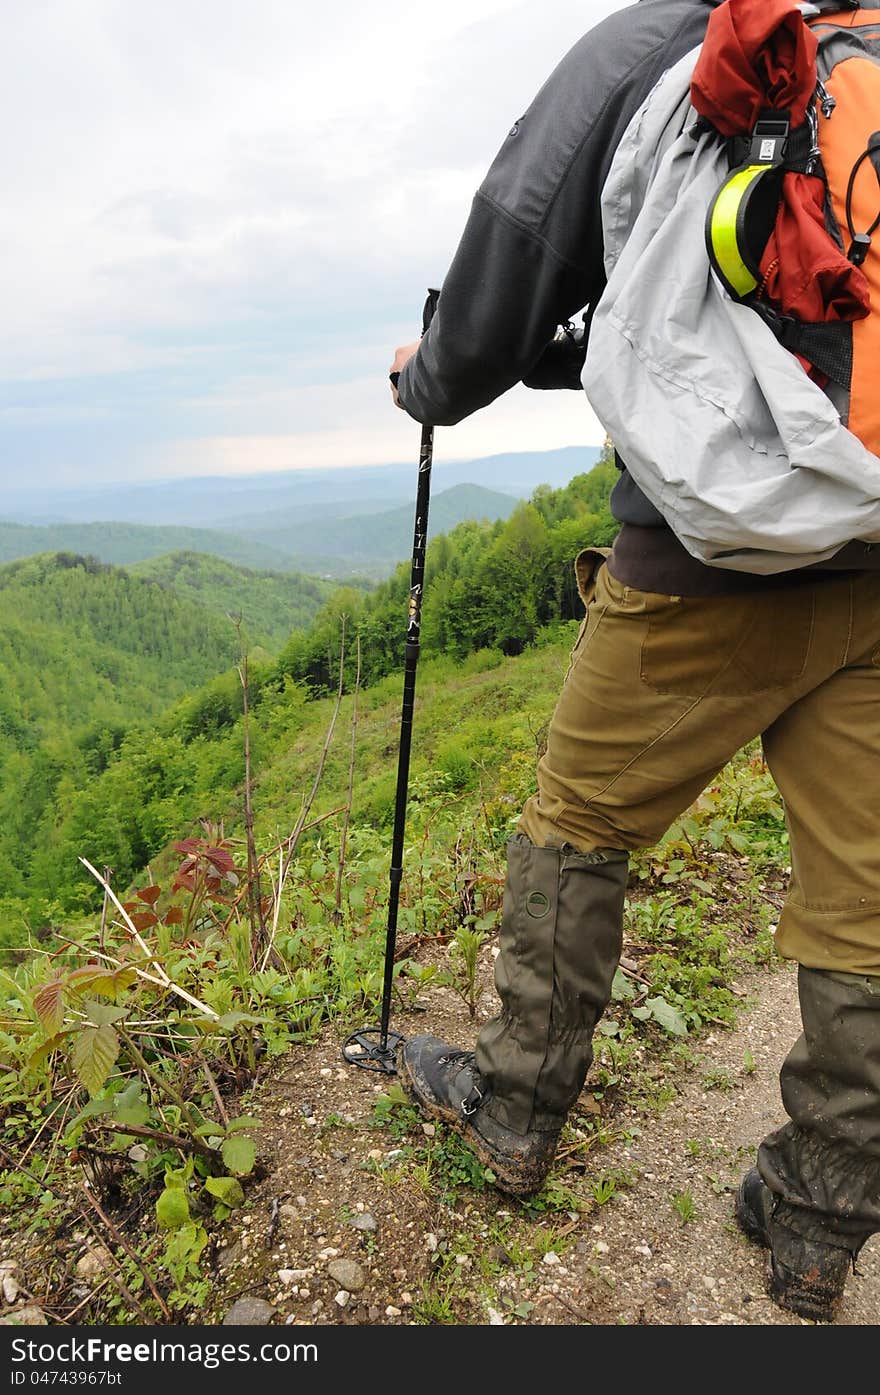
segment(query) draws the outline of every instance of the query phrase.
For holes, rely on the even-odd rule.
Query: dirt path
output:
[[[550,1324],[783,1325],[801,1323],[772,1304],[763,1291],[763,1251],[745,1241],[732,1223],[732,1191],[762,1136],[779,1122],[777,1071],[799,1028],[794,974],[786,968],[740,977],[749,1001],[737,1028],[702,1041],[695,1066],[675,1076],[677,1095],[661,1111],[624,1109],[614,1118],[615,1132],[628,1138],[589,1153],[590,1178],[606,1180],[609,1197],[583,1211],[528,1214],[487,1186],[480,1192],[460,1183],[460,1150],[445,1154],[441,1137],[415,1124],[397,1138],[376,1124],[375,1103],[388,1084],[341,1064],[335,1037],[293,1053],[262,1089],[258,1106],[263,1122],[262,1152],[270,1172],[252,1197],[237,1238],[217,1256],[219,1322],[233,1299],[256,1298],[265,1302],[263,1321],[328,1324],[437,1322]],[[858,1276],[849,1280],[842,1323],[874,1326],[880,1319],[880,1236],[863,1249]],[[429,993],[427,1014],[402,1018],[397,1025],[409,1034],[430,1030],[465,1047],[473,1040],[474,1024],[448,989]],[[487,991],[479,1016],[491,1016],[496,1001]]]
[[[591,1239],[609,1245],[601,1261],[601,1272],[615,1283],[591,1320],[683,1324],[798,1325],[801,1320],[783,1312],[766,1297],[762,1280],[764,1251],[745,1241],[731,1221],[731,1193],[761,1138],[784,1119],[779,1106],[777,1072],[800,1027],[794,972],[784,969],[759,975],[748,985],[756,1005],[744,1014],[739,1027],[705,1043],[700,1064],[672,1104],[645,1128],[640,1143],[629,1150],[611,1149],[612,1157],[636,1163],[641,1170],[637,1184],[593,1221]],[[860,1254],[857,1276],[849,1280],[840,1323],[873,1325],[880,1321],[880,1237],[874,1237]],[[696,1206],[693,1219],[682,1225],[668,1198],[689,1190]]]

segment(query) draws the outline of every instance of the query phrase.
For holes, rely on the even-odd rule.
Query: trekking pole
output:
[[[350,1034],[341,1050],[347,1061],[362,1068],[388,1074],[396,1074],[396,1052],[404,1038],[401,1034],[389,1032],[400,890],[402,878],[405,829],[417,664],[420,650],[420,633],[434,432],[434,426],[423,425],[421,436],[405,654],[404,682],[390,875],[390,890],[385,952],[383,994],[379,1028],[367,1028]],[[440,292],[431,288],[424,307],[422,333],[426,332],[435,312]]]

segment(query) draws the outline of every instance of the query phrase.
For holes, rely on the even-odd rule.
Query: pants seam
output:
[[[666,738],[679,724],[684,721],[705,698],[705,692],[694,698],[685,710],[681,713],[650,741],[639,749],[603,786],[592,792],[588,798],[583,799],[582,803],[584,808],[588,807],[597,799],[607,793],[620,778],[624,775],[659,742]]]

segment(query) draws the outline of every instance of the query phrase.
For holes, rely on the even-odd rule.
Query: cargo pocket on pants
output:
[[[575,642],[569,660],[573,661],[586,633],[591,618],[591,606],[595,597],[598,574],[611,552],[611,548],[595,547],[588,547],[579,552],[573,564],[578,592],[586,612],[581,622]]]

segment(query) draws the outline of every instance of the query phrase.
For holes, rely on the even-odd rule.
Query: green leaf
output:
[[[634,999],[637,995],[637,990],[631,980],[618,968],[615,972],[612,984],[612,997],[614,1001],[628,1001]]]
[[[137,979],[135,968],[124,966],[114,969],[97,965],[88,965],[74,971],[68,975],[68,988],[79,993],[89,991],[115,1000],[119,992],[132,985]]]
[[[260,1121],[252,1116],[238,1116],[230,1120],[226,1128],[226,1134],[232,1134],[251,1128],[260,1128]]]
[[[165,1170],[165,1182],[167,1188],[184,1188],[193,1175],[194,1167],[194,1160],[188,1156],[182,1168],[176,1169],[169,1166]]]
[[[66,1031],[61,1031],[50,1037],[42,1043],[29,1055],[27,1063],[29,1068],[33,1069],[44,1062],[53,1052],[61,1047],[66,1042],[68,1034]]]
[[[124,1018],[128,1015],[128,1009],[123,1008],[109,1004],[100,1003],[94,1000],[87,1000],[81,1006],[89,1020],[97,1026],[111,1024]]]
[[[203,1122],[200,1123],[195,1132],[198,1137],[206,1138],[211,1135],[223,1137],[225,1131],[222,1124],[216,1121],[203,1118]]]
[[[266,1019],[255,1015],[239,1011],[234,1011],[223,1014],[217,1021],[216,1027],[223,1031],[233,1031],[239,1026],[244,1024],[253,1025],[258,1025]]]
[[[206,1178],[205,1185],[207,1191],[214,1196],[226,1206],[232,1208],[242,1205],[244,1201],[244,1191],[239,1181],[233,1177],[211,1177]]]
[[[672,1035],[681,1036],[687,1035],[688,1029],[686,1020],[679,1010],[670,1004],[663,997],[653,997],[646,1000],[645,1007],[653,1018],[661,1027]]]
[[[159,1224],[165,1228],[175,1230],[190,1223],[191,1218],[187,1196],[182,1187],[174,1186],[165,1189],[160,1195],[156,1203],[156,1214]]]
[[[118,1057],[119,1041],[116,1033],[111,1025],[105,1024],[97,1027],[85,1027],[79,1031],[74,1041],[71,1060],[75,1074],[93,1099],[103,1087]]]
[[[221,1149],[221,1155],[226,1166],[234,1173],[240,1176],[247,1175],[252,1170],[256,1156],[256,1148],[253,1140],[242,1134],[237,1134],[225,1139]]]
[[[140,1093],[140,1084],[139,1080],[133,1080],[127,1088],[116,1095],[113,1102],[113,1110],[114,1116],[118,1122],[137,1126],[146,1124],[151,1116],[151,1108],[147,1101],[142,1099]]]

